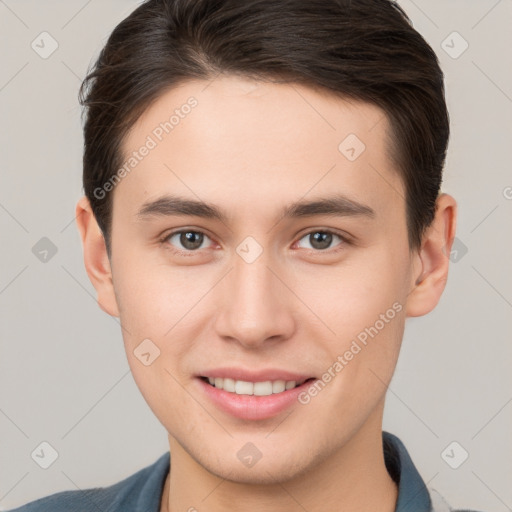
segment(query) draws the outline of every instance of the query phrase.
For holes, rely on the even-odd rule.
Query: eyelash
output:
[[[305,249],[308,251],[312,251],[316,253],[321,253],[334,254],[340,251],[347,245],[351,244],[351,242],[347,236],[330,229],[313,229],[303,234],[297,241],[299,241],[308,236],[315,233],[320,233],[334,235],[341,239],[341,242],[336,249],[326,249],[322,250],[318,249]],[[180,229],[168,233],[159,240],[160,243],[177,255],[192,256],[200,252],[200,249],[192,250],[183,250],[177,249],[168,243],[169,239],[173,236],[177,234],[192,232],[192,233],[201,234],[211,239],[206,233],[200,230],[192,229]]]

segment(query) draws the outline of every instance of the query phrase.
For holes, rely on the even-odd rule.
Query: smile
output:
[[[258,382],[254,382],[239,380],[235,380],[230,378],[214,377],[201,377],[204,381],[209,383],[212,386],[230,393],[241,395],[245,395],[266,396],[274,394],[278,394],[297,387],[310,380],[314,380],[314,378],[304,379],[300,381],[290,380],[291,381],[279,380]]]
[[[304,380],[277,380],[253,382],[219,377],[206,377],[202,376],[195,379],[199,385],[199,389],[210,402],[225,413],[243,420],[265,420],[276,416],[294,405],[300,404],[297,397],[316,379],[314,377]]]

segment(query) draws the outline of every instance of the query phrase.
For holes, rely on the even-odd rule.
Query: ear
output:
[[[114,291],[111,268],[105,243],[104,237],[93,213],[88,199],[84,197],[78,201],[76,208],[76,217],[77,225],[82,241],[85,267],[90,280],[96,290],[98,304],[102,310],[112,316],[119,316],[119,311]]]
[[[449,256],[455,235],[457,212],[457,203],[453,197],[443,193],[437,198],[435,218],[423,236],[421,248],[414,256],[416,260],[413,267],[417,269],[411,284],[411,289],[406,304],[406,316],[412,317],[425,315],[434,309],[439,301],[447,281],[449,264]]]

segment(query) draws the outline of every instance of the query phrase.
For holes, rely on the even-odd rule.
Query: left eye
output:
[[[186,251],[194,251],[200,249],[205,239],[209,239],[209,237],[203,233],[199,231],[187,230],[172,233],[167,236],[165,240],[171,243],[172,239],[178,237],[179,242]]]
[[[299,240],[308,240],[310,246],[305,248],[319,250],[323,250],[328,249],[332,242],[334,237],[339,238],[343,243],[345,240],[342,236],[335,233],[329,231],[317,230],[318,231],[313,231],[307,234]]]

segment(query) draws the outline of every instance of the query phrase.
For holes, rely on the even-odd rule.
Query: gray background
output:
[[[61,490],[110,485],[149,464],[168,449],[166,433],[140,395],[129,370],[118,323],[98,309],[94,292],[83,267],[80,241],[74,222],[74,206],[81,194],[82,135],[77,90],[90,62],[97,54],[114,26],[138,5],[133,1],[0,1],[0,31],[2,54],[0,73],[1,164],[0,219],[2,225],[0,294],[1,320],[0,394],[0,508],[6,509]],[[500,512],[512,509],[512,390],[510,372],[512,360],[511,328],[512,310],[512,216],[511,129],[512,109],[511,36],[512,4],[510,0],[447,1],[405,0],[400,2],[417,28],[438,54],[445,74],[452,131],[443,190],[455,196],[459,205],[458,235],[447,287],[438,307],[428,316],[408,320],[401,358],[389,389],[384,427],[403,439],[426,483],[440,491],[453,506]],[[46,440],[59,454],[49,469],[42,469],[30,456]],[[31,250],[45,236],[58,250],[44,262]],[[40,33],[46,31],[59,43],[56,52],[44,59],[30,47],[33,40],[48,52],[52,42]],[[454,30],[470,45],[462,54],[463,42]],[[454,470],[463,457],[465,449],[469,458]]]

